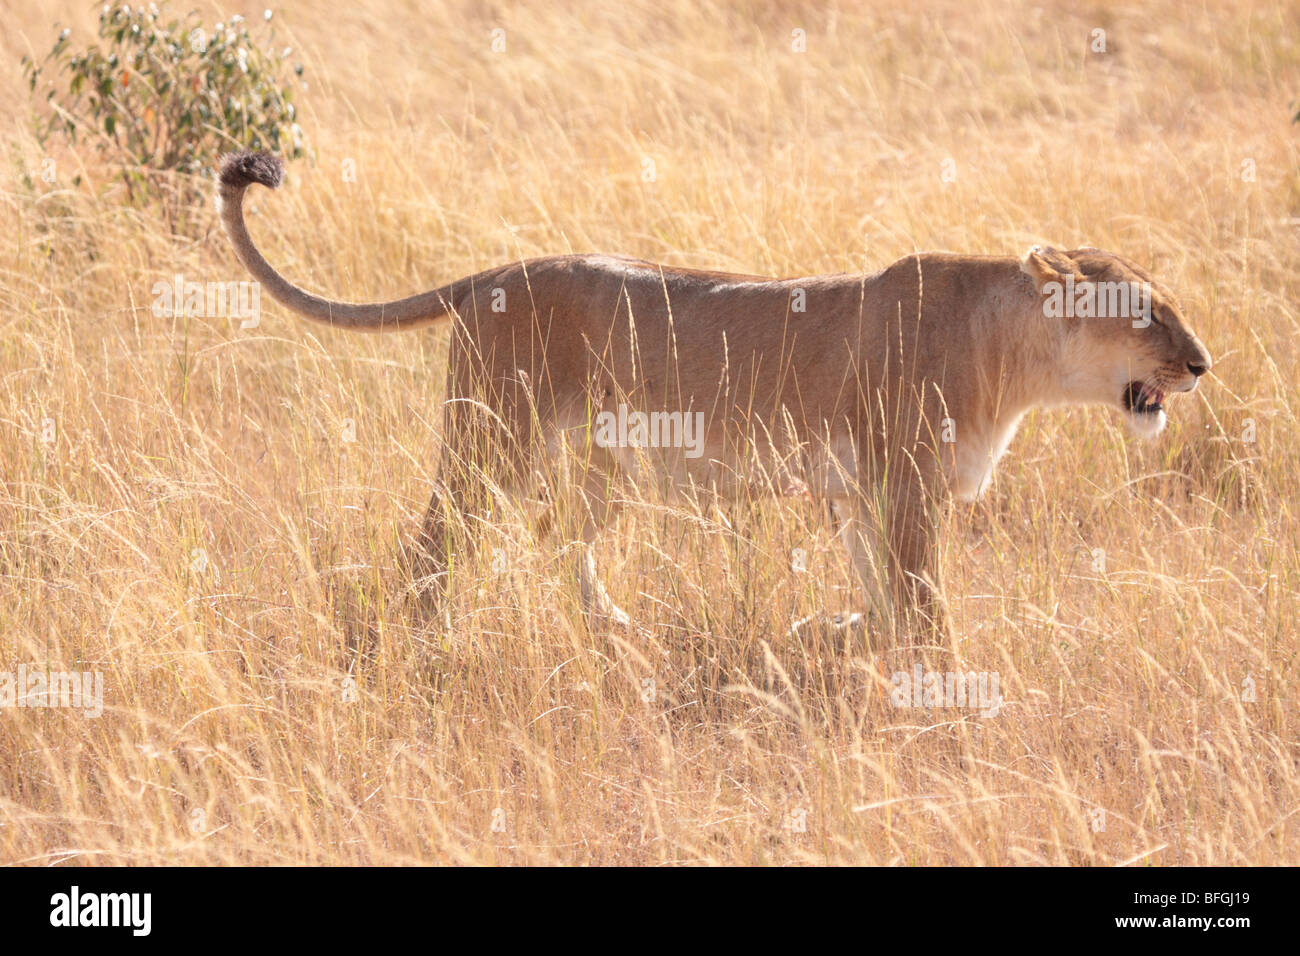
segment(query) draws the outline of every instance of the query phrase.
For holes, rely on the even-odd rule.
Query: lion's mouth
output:
[[[1129,412],[1138,415],[1153,415],[1163,411],[1164,391],[1148,383],[1140,381],[1132,381],[1125,387],[1122,397],[1122,403]]]

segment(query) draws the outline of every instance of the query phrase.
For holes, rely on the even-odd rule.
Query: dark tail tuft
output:
[[[220,168],[220,182],[223,186],[238,189],[242,189],[255,182],[271,189],[277,188],[281,183],[284,171],[284,164],[279,158],[265,152],[244,151],[223,156]]]

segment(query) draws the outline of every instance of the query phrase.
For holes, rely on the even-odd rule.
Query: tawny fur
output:
[[[1164,424],[1164,411],[1139,415],[1125,407],[1126,385],[1142,381],[1163,392],[1190,391],[1211,362],[1170,291],[1123,257],[1089,247],[1065,252],[1035,246],[1022,259],[933,253],[910,254],[877,273],[778,279],[692,270],[603,255],[556,256],[503,265],[411,297],[381,304],[350,304],[317,298],[282,278],[257,251],[245,229],[241,202],[248,184],[279,185],[282,166],[264,153],[228,157],[220,176],[221,219],[240,259],[271,297],[309,319],[347,329],[378,331],[419,328],[454,318],[448,377],[441,484],[422,531],[429,575],[443,575],[455,526],[487,512],[482,485],[497,484],[524,493],[539,457],[566,455],[580,464],[565,466],[577,495],[573,534],[587,544],[614,513],[620,477],[730,496],[802,482],[839,517],[854,565],[870,593],[882,560],[899,619],[939,623],[934,556],[933,508],[950,492],[968,498],[980,493],[1025,412],[1040,405],[1101,404],[1121,408],[1140,433],[1152,434]],[[593,416],[622,404],[638,410],[704,413],[704,454],[692,459],[678,449],[601,448],[590,441]],[[1061,318],[1045,315],[1043,286],[1066,277],[1151,284],[1153,321],[1140,329],[1128,318]],[[583,605],[593,617],[624,619],[598,584],[589,549],[577,559]]]

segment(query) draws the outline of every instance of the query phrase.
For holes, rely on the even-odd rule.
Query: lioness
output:
[[[406,330],[452,320],[441,473],[420,537],[426,577],[442,580],[455,539],[470,547],[475,519],[487,519],[501,493],[522,494],[544,473],[553,515],[569,516],[582,608],[594,620],[626,622],[596,578],[590,543],[618,506],[617,479],[728,496],[800,483],[832,512],[868,596],[884,576],[900,628],[912,620],[942,627],[933,560],[933,506],[950,492],[967,499],[979,495],[1027,410],[1036,406],[1099,404],[1116,407],[1139,435],[1152,436],[1164,427],[1166,395],[1193,390],[1212,362],[1168,289],[1119,255],[1088,247],[1066,252],[1035,246],[1022,259],[930,253],[909,255],[873,275],[842,274],[783,280],[676,268],[605,255],[554,256],[503,265],[414,296],[381,304],[350,304],[321,299],[286,281],[259,253],[246,231],[241,202],[250,183],[278,187],[284,166],[270,155],[245,152],[224,159],[218,198],[224,227],[242,263],[276,301],[315,322],[362,331]],[[1115,290],[1132,290],[1139,307],[1115,308]]]

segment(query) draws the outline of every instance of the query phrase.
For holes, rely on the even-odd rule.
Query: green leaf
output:
[[[121,170],[136,199],[172,182],[163,172],[194,174],[214,167],[232,142],[270,146],[291,158],[302,155],[302,133],[294,123],[296,112],[291,96],[294,75],[302,75],[303,66],[288,62],[289,49],[274,45],[268,24],[260,18],[254,25],[237,16],[211,30],[197,10],[172,17],[163,1],[161,10],[125,6],[118,0],[99,11],[98,42],[74,47],[68,31],[62,31],[39,67],[29,56],[20,60],[33,103],[33,128],[41,142],[55,133],[75,143],[83,129],[102,129],[105,133],[87,140]],[[203,27],[206,45],[200,50],[191,45],[191,32]]]

